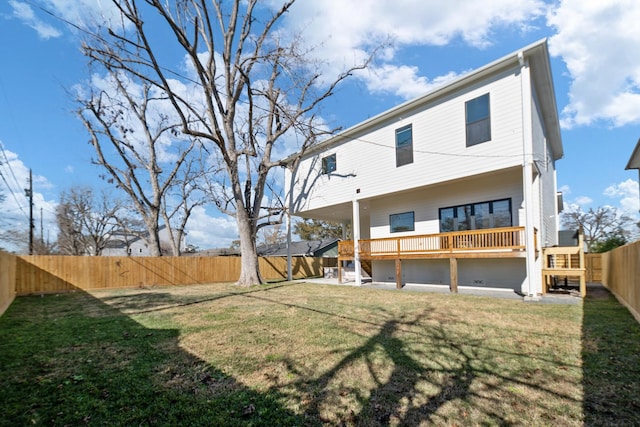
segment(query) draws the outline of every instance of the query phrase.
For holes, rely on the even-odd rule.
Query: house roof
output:
[[[213,249],[201,250],[194,252],[184,252],[182,256],[208,256],[212,257],[221,256],[239,256],[241,252],[237,249],[223,248],[215,248]]]
[[[304,241],[292,242],[290,246],[292,256],[316,256],[316,254],[323,251],[323,250],[336,243],[339,239],[325,239],[323,240]],[[268,245],[264,245],[257,248],[258,255],[263,256],[287,256],[287,242],[283,243]]]
[[[325,239],[321,240],[303,241],[291,242],[291,256],[317,256],[325,250],[336,244],[339,239]],[[257,247],[257,252],[259,256],[287,256],[287,242],[269,245],[262,245]],[[193,253],[185,253],[186,256],[240,256],[240,250],[225,248],[214,249],[204,250]]]
[[[639,169],[640,171],[640,139],[639,139],[631,156],[626,167],[626,170],[635,169]]]
[[[127,246],[127,242],[129,244],[148,238],[150,234],[146,229],[139,234],[139,235],[130,233],[123,230],[119,230],[112,233],[108,238],[108,247],[115,248],[122,248]],[[157,230],[161,231],[166,228],[166,224],[161,224]]]
[[[564,155],[560,132],[555,93],[551,71],[547,42],[545,38],[516,51],[482,67],[463,75],[456,79],[419,97],[401,104],[341,132],[333,137],[311,147],[304,154],[311,155],[328,147],[355,138],[359,134],[396,116],[400,116],[425,104],[432,102],[464,87],[468,87],[489,76],[516,65],[523,61],[529,61],[532,78],[541,107],[542,119],[548,134],[546,138],[549,142],[555,159],[561,159]],[[294,154],[287,159],[287,163],[292,163],[298,154]]]

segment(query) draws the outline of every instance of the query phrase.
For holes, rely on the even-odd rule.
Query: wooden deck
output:
[[[364,260],[407,259],[450,258],[454,256],[458,258],[484,258],[523,257],[525,253],[525,227],[509,227],[503,228],[467,231],[374,239],[365,239],[359,240],[359,259]],[[354,241],[340,241],[338,244],[339,260],[350,260],[354,258]]]
[[[377,239],[362,239],[358,241],[358,253],[360,261],[366,263],[372,260],[395,260],[396,270],[396,286],[401,289],[402,265],[402,260],[415,259],[450,259],[451,291],[457,293],[458,281],[457,259],[466,258],[522,258],[526,256],[525,235],[525,227],[507,227],[501,228],[396,237]],[[338,280],[342,283],[342,276],[341,261],[353,260],[355,256],[354,241],[339,241],[338,246]],[[534,237],[537,241],[537,230]]]
[[[468,258],[521,258],[526,256],[525,227],[502,228],[467,231],[373,239],[359,239],[359,259],[367,264],[372,260],[396,260],[396,278],[400,278],[402,269],[402,260],[413,259],[450,259],[451,287],[452,292],[457,292],[457,259]],[[585,274],[586,270],[584,253],[582,249],[583,235],[579,234],[579,245],[575,247],[551,247],[542,249],[543,261],[543,292],[547,293],[553,281],[563,277],[577,278],[580,282],[580,292],[583,298],[586,294]],[[338,261],[353,260],[355,255],[354,241],[339,241],[338,246]],[[342,282],[341,262],[338,262],[339,281]],[[537,229],[534,234],[535,247],[537,248]],[[401,288],[401,283],[397,280],[397,286]]]

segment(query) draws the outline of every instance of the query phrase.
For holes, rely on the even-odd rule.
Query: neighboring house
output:
[[[327,239],[304,241],[288,242],[258,246],[257,249],[258,255],[264,257],[287,257],[289,253],[293,257],[308,257],[321,258],[323,271],[323,276],[327,278],[333,278],[337,276],[337,271],[338,245],[339,239]]]
[[[208,257],[229,256],[240,256],[240,249],[224,248],[213,248],[215,249],[198,250],[191,252],[187,252],[183,254],[186,256],[204,256]]]
[[[291,256],[300,256],[324,258],[338,258],[338,239],[324,239],[322,240],[302,241],[290,242],[289,248]],[[288,256],[287,242],[276,244],[258,246],[257,251],[259,256]]]
[[[542,40],[456,79],[448,84],[365,121],[308,150],[295,168],[296,155],[291,157],[286,179],[293,215],[352,224],[354,241],[340,241],[338,260],[355,263],[355,282],[361,285],[362,267],[377,282],[449,285],[454,293],[459,285],[512,289],[534,298],[543,292],[541,247],[558,245],[559,212],[556,176],[556,161],[564,156],[546,39]]]
[[[149,235],[146,232],[142,237],[122,232],[116,232],[110,236],[105,247],[102,252],[102,256],[149,256],[151,255],[147,241],[143,237]],[[166,225],[161,225],[159,231],[160,245],[163,251],[163,255],[171,255],[171,240]],[[184,251],[184,242],[181,246],[181,251]]]

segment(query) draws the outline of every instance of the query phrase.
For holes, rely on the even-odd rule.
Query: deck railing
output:
[[[499,251],[523,251],[525,247],[525,227],[506,227],[504,228],[451,232],[434,234],[372,239],[359,239],[359,255],[361,259],[416,257],[423,255],[443,253],[449,253]],[[354,241],[340,241],[338,247],[340,259],[352,259],[354,255]]]
[[[580,293],[583,298],[586,294],[586,277],[585,258],[583,248],[583,237],[580,232],[578,239],[578,246],[572,247],[555,247],[543,248],[543,279],[544,293],[548,292],[550,288],[558,278],[578,278],[580,285]]]

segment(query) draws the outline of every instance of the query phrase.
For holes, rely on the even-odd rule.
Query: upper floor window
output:
[[[501,200],[462,205],[445,208],[440,208],[440,231],[445,232],[495,228],[512,227],[511,199],[503,199]]]
[[[327,156],[322,159],[322,173],[324,174],[328,174],[335,171],[336,169],[336,155],[334,152],[334,154]]]
[[[398,167],[407,164],[413,163],[413,154],[412,131],[412,126],[411,124],[400,128],[396,130],[396,166]]]
[[[414,231],[415,227],[414,216],[414,212],[404,212],[390,215],[390,232],[393,233],[397,232]]]
[[[466,122],[466,145],[467,147],[482,143],[491,140],[490,106],[490,98],[489,93],[466,102],[465,104]]]

